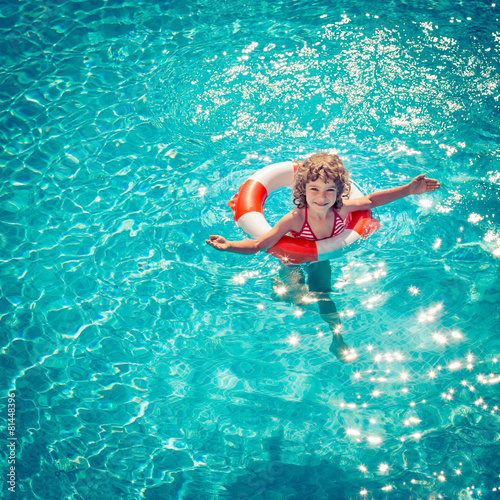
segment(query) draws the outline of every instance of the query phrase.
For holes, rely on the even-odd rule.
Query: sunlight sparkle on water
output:
[[[356,280],[355,281],[356,284],[360,284],[368,282],[372,280],[372,275],[369,273],[363,277]]]
[[[425,311],[419,314],[418,317],[418,321],[422,323],[434,321],[437,313],[443,309],[442,303],[440,303],[436,304],[436,305],[429,308]]]
[[[343,358],[347,361],[354,361],[358,356],[357,351],[356,353],[355,349],[351,348],[351,349],[344,350],[342,353]]]
[[[382,295],[371,296],[367,301],[363,301],[362,304],[363,305],[367,305],[365,306],[369,309],[371,309],[374,307],[374,303],[378,301],[382,298]]]
[[[316,303],[318,300],[317,298],[311,297],[306,295],[301,298],[301,301],[306,304]]]
[[[233,281],[237,284],[243,285],[244,283],[245,285],[246,280],[243,276],[239,275],[237,275],[233,277]]]
[[[416,417],[410,417],[404,421],[404,426],[409,426],[413,424],[417,424],[421,422],[421,419],[420,419]]]
[[[439,344],[443,345],[447,343],[447,340],[445,336],[437,332],[433,334],[433,339]]]
[[[470,222],[474,224],[476,224],[485,218],[479,214],[475,213],[471,213],[468,218],[468,222]]]
[[[378,468],[381,473],[386,473],[389,469],[389,465],[386,463],[381,463]]]
[[[341,317],[353,317],[355,313],[355,311],[350,309],[346,309],[340,313]]]
[[[496,241],[496,240],[500,240],[500,236],[493,231],[492,230],[488,230],[485,234],[483,238],[483,241],[489,243]]]
[[[258,276],[259,276],[259,271],[245,271],[233,276],[233,282],[237,284],[245,284],[248,278],[254,278]]]

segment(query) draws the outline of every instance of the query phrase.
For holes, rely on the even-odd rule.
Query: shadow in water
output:
[[[284,444],[282,429],[278,435],[267,440],[264,448],[269,452],[269,461],[254,461],[249,464],[244,474],[238,476],[232,481],[225,485],[225,491],[220,493],[219,498],[245,500],[272,498],[277,499],[300,500],[328,498],[343,500],[349,498],[348,490],[353,490],[346,473],[341,467],[326,461],[317,465],[302,465],[286,464],[281,461],[281,451]]]

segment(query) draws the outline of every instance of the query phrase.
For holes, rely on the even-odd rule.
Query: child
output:
[[[245,254],[251,254],[274,246],[282,237],[288,233],[297,238],[316,241],[338,235],[345,229],[344,221],[350,212],[371,209],[404,197],[434,191],[441,186],[436,179],[427,179],[423,173],[406,185],[373,193],[356,199],[349,199],[350,184],[349,175],[338,156],[320,152],[311,156],[300,165],[295,175],[292,187],[295,208],[281,219],[271,230],[256,240],[248,239],[230,242],[220,235],[211,235],[206,243],[219,250]],[[333,340],[329,350],[342,361],[353,361],[357,356],[352,350],[348,350],[340,334],[340,321],[335,305],[330,297],[331,289],[331,270],[329,260],[303,265],[308,276],[308,284],[313,300],[317,301],[321,317],[329,326],[333,334]],[[285,266],[279,273],[284,283],[274,286],[275,295],[284,295],[285,299],[295,303],[311,302],[311,298],[303,295],[307,291],[304,275],[301,266]]]

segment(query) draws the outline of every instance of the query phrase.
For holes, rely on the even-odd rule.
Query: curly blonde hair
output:
[[[350,181],[349,174],[338,156],[326,153],[317,153],[309,157],[300,165],[295,174],[292,188],[293,202],[298,208],[302,208],[306,207],[306,184],[319,178],[325,182],[333,181],[337,188],[337,198],[333,208],[339,210],[343,205],[343,198],[348,197],[350,190]]]

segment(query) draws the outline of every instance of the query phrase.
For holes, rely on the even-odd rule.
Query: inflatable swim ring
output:
[[[246,181],[241,185],[238,191],[228,203],[232,210],[236,225],[253,238],[259,238],[271,229],[263,214],[264,203],[268,195],[278,189],[292,185],[295,172],[302,162],[294,161],[287,161],[269,165],[257,171]],[[305,262],[312,262],[330,259],[335,251],[356,241],[361,237],[364,239],[380,227],[380,223],[372,217],[371,210],[364,210],[350,213],[345,221],[346,229],[340,234],[330,238],[316,241],[309,241],[286,235],[274,246],[265,251],[278,258],[285,264],[299,264]],[[350,198],[356,198],[364,196],[355,184],[351,182],[351,189]]]

